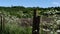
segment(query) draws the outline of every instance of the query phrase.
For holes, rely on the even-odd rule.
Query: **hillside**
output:
[[[44,13],[44,12],[48,13],[50,10],[50,13],[57,12],[57,11],[60,12],[60,7],[53,7],[45,8],[33,7],[29,7],[17,6],[13,6],[11,7],[0,7],[0,11],[1,13],[6,15],[9,16],[15,16],[19,18],[31,18],[33,15],[33,11],[35,8],[39,10],[39,13],[40,15]]]
[[[5,25],[4,24],[5,28],[4,27],[5,31],[4,29],[5,32],[2,33],[7,34],[18,34],[16,33],[21,34],[32,34],[32,26],[31,28],[33,21],[32,17],[33,19],[33,13],[34,9],[37,9],[39,16],[43,16],[41,18],[40,28],[41,30],[39,31],[42,31],[41,33],[42,33],[44,32],[42,30],[48,28],[46,29],[50,29],[49,30],[52,31],[51,29],[55,29],[53,30],[56,31],[60,23],[60,15],[59,17],[60,13],[60,7],[50,7],[46,8],[34,7],[29,7],[17,6],[14,6],[10,7],[0,7],[0,16],[2,14],[4,18],[3,20],[2,20]],[[1,23],[0,26],[1,28]],[[53,16],[52,17],[52,15],[53,15]],[[48,16],[48,17],[47,18],[47,16]],[[56,19],[56,17],[57,17],[57,18]],[[0,17],[0,19],[1,19],[1,18]],[[0,22],[1,22],[1,21],[0,20]],[[23,26],[23,27],[22,28],[22,26]],[[1,30],[1,29],[0,28],[0,30]],[[1,33],[1,32],[0,31],[0,33]]]
[[[60,12],[60,7],[52,7],[46,8],[34,7],[29,7],[17,6],[14,6],[10,7],[0,7],[0,13],[5,14],[3,15],[7,23],[8,22],[12,22],[13,24],[13,22],[17,23],[21,23],[21,19],[23,24],[24,23],[26,22],[24,21],[28,22],[30,22],[25,24],[31,24],[33,22],[30,23],[31,19],[33,16],[33,10],[36,8],[37,9],[40,16],[43,15],[47,16],[47,14],[53,15],[54,14],[59,14]]]

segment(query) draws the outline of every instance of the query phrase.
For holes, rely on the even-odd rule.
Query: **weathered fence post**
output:
[[[32,30],[32,34],[39,34],[39,26],[40,20],[40,16],[37,16],[37,13],[35,8],[34,10],[33,20],[33,24],[32,28],[33,26]]]
[[[1,34],[3,34],[5,27],[4,23],[4,19],[3,14],[0,14],[0,21],[1,31],[0,29]]]
[[[60,25],[58,25],[59,29],[58,27],[57,34],[60,34]]]

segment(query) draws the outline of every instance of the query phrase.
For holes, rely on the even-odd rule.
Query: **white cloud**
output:
[[[60,6],[59,2],[54,2],[51,4],[58,6]]]

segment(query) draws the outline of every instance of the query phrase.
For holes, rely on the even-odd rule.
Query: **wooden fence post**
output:
[[[57,34],[60,34],[60,25],[58,25],[58,27]]]
[[[1,22],[0,20],[1,31],[0,29],[1,34],[3,34],[5,27],[4,22],[4,18],[2,14],[0,14],[0,18]]]
[[[32,34],[39,34],[39,26],[40,20],[40,16],[37,16],[36,13],[36,9],[34,11],[33,20],[33,24],[32,28],[33,26],[32,30]]]

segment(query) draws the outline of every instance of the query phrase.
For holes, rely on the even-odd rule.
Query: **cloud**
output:
[[[51,4],[58,6],[60,6],[59,2],[54,2]]]

